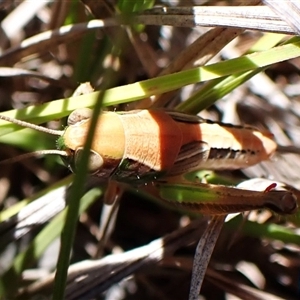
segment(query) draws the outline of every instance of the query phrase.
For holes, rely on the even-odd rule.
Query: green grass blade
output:
[[[238,73],[245,72],[270,65],[271,64],[300,56],[300,44],[299,39],[294,39],[291,43],[273,48],[269,50],[251,54],[241,57],[222,62],[188,70],[147,80],[109,89],[107,90],[103,99],[103,106],[108,106],[127,103],[180,88],[186,85],[210,80]],[[38,106],[30,106],[24,109],[8,111],[3,113],[5,115],[36,123],[46,122],[53,119],[64,117],[74,110],[81,107],[94,107],[100,92],[95,92],[90,94],[58,100]],[[17,126],[0,121],[1,130],[0,135],[4,135],[17,129]]]
[[[241,225],[241,231],[247,235],[254,237],[261,238],[263,237],[272,240],[278,240],[284,243],[290,243],[300,245],[300,236],[292,230],[280,225],[269,223],[271,224],[261,224],[254,222],[249,221],[245,222],[242,220],[242,216],[238,216],[229,221],[226,225],[231,228],[235,231]]]

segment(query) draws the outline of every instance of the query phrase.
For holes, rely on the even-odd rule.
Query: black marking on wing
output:
[[[172,117],[174,121],[181,122],[197,124],[203,123],[212,124],[217,124],[223,127],[234,128],[241,129],[254,130],[258,130],[254,127],[253,127],[246,125],[247,126],[241,125],[235,125],[228,123],[224,123],[216,121],[213,121],[208,119],[204,119],[200,117],[195,115],[191,115],[183,113],[172,111],[166,111],[166,113]]]
[[[236,150],[229,148],[210,148],[208,159],[235,159],[240,156],[243,155],[257,155],[258,151],[255,151],[250,149],[246,149]]]

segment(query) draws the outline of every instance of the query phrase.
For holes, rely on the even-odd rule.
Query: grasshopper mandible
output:
[[[264,160],[269,159],[276,150],[277,146],[271,133],[267,131],[261,132],[254,128],[214,122],[194,116],[172,111],[156,110],[148,110],[144,109],[125,112],[103,112],[99,117],[90,153],[88,169],[91,175],[107,180],[138,184],[156,180],[164,177],[171,178],[194,170],[205,169],[215,170],[230,169],[239,169],[254,165]],[[1,119],[38,130],[60,136],[57,143],[59,151],[50,150],[42,151],[42,154],[55,153],[62,155],[68,167],[76,173],[89,128],[92,111],[86,108],[78,109],[71,113],[68,119],[68,126],[63,131],[57,130],[49,130],[43,127],[0,115]],[[297,206],[295,196],[286,192],[282,198],[275,200],[273,206],[283,213],[293,213]],[[262,196],[252,208],[270,207],[270,199],[266,200]],[[223,199],[226,194],[229,199],[231,195],[224,186]],[[226,213],[223,206],[219,204],[221,213]],[[254,191],[252,197],[256,197]],[[284,202],[278,205],[278,201]],[[219,193],[223,194],[220,188]]]

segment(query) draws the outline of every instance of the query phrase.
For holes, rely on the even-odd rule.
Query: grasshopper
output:
[[[200,183],[189,182],[182,177],[185,173],[200,169],[211,169],[215,170],[244,168],[268,159],[273,155],[277,147],[270,132],[266,131],[262,132],[252,127],[234,126],[230,124],[217,123],[186,114],[161,110],[138,110],[126,112],[104,112],[99,116],[89,156],[88,169],[90,174],[112,182],[122,182],[139,186],[143,190],[161,200],[187,210],[213,215],[211,222],[199,242],[195,255],[189,299],[197,299],[210,256],[221,229],[226,214],[264,208],[268,208],[282,214],[293,214],[297,208],[297,199],[293,192],[287,191],[273,191],[273,182],[262,192]],[[0,115],[0,119],[20,125],[59,136],[57,143],[58,150],[46,150],[38,153],[43,154],[57,154],[61,155],[66,164],[73,172],[77,172],[91,121],[92,111],[88,109],[79,109],[71,113],[68,119],[68,126],[63,130],[52,130],[15,119]],[[153,181],[155,184],[145,184]]]
[[[253,127],[237,126],[205,120],[200,117],[172,111],[143,109],[125,112],[104,112],[99,116],[90,153],[88,168],[90,174],[103,179],[140,185],[144,183],[171,178],[172,183],[180,176],[188,172],[201,169],[220,170],[229,169],[233,170],[248,167],[270,158],[276,150],[277,145],[273,139],[273,135],[268,131],[259,131]],[[188,199],[175,200],[166,193],[157,195],[162,199],[177,205],[185,206],[189,209],[206,213],[221,214],[265,207],[270,208],[280,213],[289,214],[294,213],[297,207],[296,197],[290,192],[285,191],[281,193],[266,190],[266,193],[235,189],[222,186],[217,187],[210,185],[196,184],[197,188],[211,191],[212,197],[210,205],[197,203]],[[72,112],[68,118],[68,126],[63,130],[53,130],[1,115],[0,119],[20,125],[59,136],[57,143],[58,150],[44,150],[41,154],[60,154],[70,170],[76,173],[90,125],[92,111],[86,107]],[[219,199],[213,209],[213,199]]]

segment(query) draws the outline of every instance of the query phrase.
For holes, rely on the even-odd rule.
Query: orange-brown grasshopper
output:
[[[216,170],[245,168],[270,158],[275,151],[277,146],[273,139],[273,135],[267,131],[261,132],[254,128],[214,122],[194,116],[172,111],[156,110],[136,110],[125,112],[104,112],[99,116],[90,152],[88,168],[91,175],[99,177],[104,180],[131,183],[137,185],[166,178],[173,183],[177,180],[178,176],[194,170],[205,169]],[[262,208],[267,207],[284,214],[294,213],[297,207],[296,197],[290,192],[273,192],[263,193],[255,191],[239,190],[232,188],[221,186],[204,185],[199,183],[189,183],[183,182],[184,186],[178,185],[180,197],[176,197],[170,192],[166,192],[167,184],[161,185],[163,190],[157,194],[161,199],[195,211],[211,214],[224,214]],[[44,150],[41,154],[57,154],[61,155],[69,168],[76,173],[89,128],[92,112],[89,108],[78,109],[71,113],[68,119],[68,126],[63,130],[50,130],[46,128],[0,115],[0,119],[59,136],[57,144],[58,150]],[[200,199],[185,193],[188,189],[193,191],[193,187],[200,191]]]
[[[198,169],[211,169],[215,170],[244,168],[269,159],[276,150],[277,146],[271,133],[267,131],[261,132],[252,127],[236,126],[209,121],[198,117],[176,112],[172,112],[161,110],[137,110],[126,112],[104,112],[98,117],[96,129],[90,151],[88,169],[91,175],[107,180],[129,183],[138,186],[161,200],[191,211],[214,215],[211,224],[202,237],[195,257],[190,299],[194,299],[198,296],[204,272],[207,266],[211,252],[223,223],[223,216],[229,213],[246,211],[255,209],[268,208],[282,214],[293,214],[297,208],[297,197],[291,192],[286,190],[280,191],[272,190],[273,185],[268,185],[263,192],[255,190],[240,189],[224,186],[210,185],[197,182],[189,182],[181,176],[186,173]],[[59,136],[57,143],[59,150],[44,150],[40,154],[57,154],[61,155],[69,168],[75,172],[81,159],[82,153],[90,126],[92,111],[88,109],[79,109],[70,114],[67,127],[63,130],[50,130],[46,128],[0,115],[0,119],[20,125]],[[155,183],[143,185],[150,182]]]

